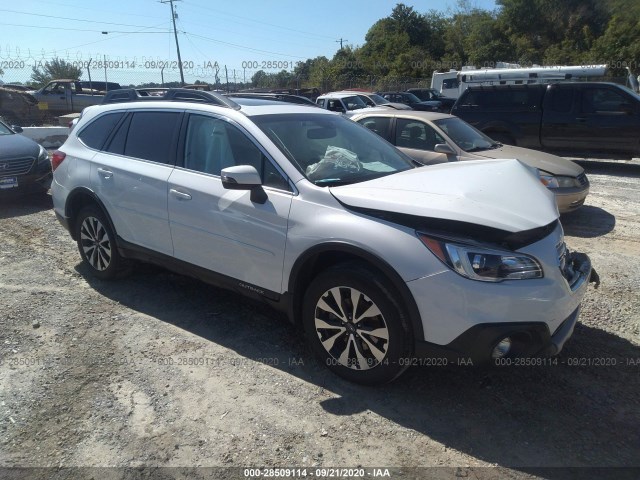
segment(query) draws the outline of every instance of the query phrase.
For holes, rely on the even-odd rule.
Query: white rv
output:
[[[445,73],[433,72],[431,87],[437,90],[447,97],[456,98],[471,85],[493,85],[518,84],[545,83],[560,80],[569,80],[579,78],[603,77],[606,73],[607,65],[557,66],[536,66],[528,68],[513,68],[511,63],[508,68],[492,68],[476,69],[472,67],[463,67],[462,71],[451,70]]]

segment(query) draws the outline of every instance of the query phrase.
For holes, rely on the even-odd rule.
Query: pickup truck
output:
[[[39,90],[28,92],[38,100],[38,108],[49,112],[56,115],[81,112],[84,108],[92,105],[101,104],[104,98],[104,87],[113,90],[121,88],[119,84],[110,82],[89,82],[77,80],[60,79],[50,81],[47,85]]]
[[[622,158],[640,157],[640,96],[627,88],[613,83],[591,82],[575,83],[561,82],[548,84],[480,86],[468,88],[457,100],[451,113],[466,121],[493,139],[501,143],[550,152],[566,156],[584,156]]]

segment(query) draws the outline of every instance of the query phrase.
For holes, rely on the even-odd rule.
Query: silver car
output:
[[[386,139],[412,158],[424,165],[431,165],[456,161],[507,158],[515,158],[538,170],[540,181],[554,193],[560,214],[570,212],[583,205],[588,194],[590,185],[583,168],[575,163],[555,155],[519,147],[504,145],[493,140],[464,121],[452,115],[436,113],[411,111],[413,112],[369,112],[357,113],[350,118],[365,126]]]
[[[352,381],[368,384],[392,381],[418,358],[426,357],[439,366],[464,358],[465,365],[558,353],[572,333],[592,270],[588,256],[567,250],[554,199],[529,167],[514,159],[456,163],[419,169],[403,154],[374,133],[342,116],[312,106],[234,101],[209,92],[176,89],[154,99],[119,90],[117,103],[87,108],[66,142],[52,157],[54,172],[52,191],[55,214],[76,242],[85,270],[102,279],[116,279],[125,263],[134,259],[154,262],[266,303],[286,313],[292,322],[302,324],[312,349],[329,369]],[[236,328],[247,328],[239,317]]]

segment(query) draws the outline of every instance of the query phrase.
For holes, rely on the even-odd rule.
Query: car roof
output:
[[[377,111],[375,112],[363,111],[350,117],[355,121],[359,118],[370,117],[394,117],[399,118],[420,120],[433,121],[450,118],[456,118],[452,115],[444,113],[423,111],[409,110],[387,110],[383,111]]]
[[[318,97],[319,98],[327,98],[331,97],[336,98],[342,98],[358,96],[360,94],[365,94],[362,92],[332,92],[325,94]]]
[[[107,111],[149,109],[199,110],[204,112],[221,113],[232,118],[238,113],[248,117],[260,115],[277,114],[297,114],[304,113],[320,115],[340,115],[313,105],[308,105],[259,99],[237,99],[244,101],[235,104],[235,109],[224,105],[178,100],[163,100],[159,97],[146,100],[111,103],[87,107],[84,112],[91,115]]]

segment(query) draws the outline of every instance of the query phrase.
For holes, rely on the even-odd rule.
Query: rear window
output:
[[[502,89],[469,89],[464,93],[459,102],[459,108],[474,108],[486,111],[534,111],[539,110],[541,101],[541,90],[536,88],[523,88],[517,89],[506,88]]]
[[[87,146],[96,150],[100,150],[113,129],[124,115],[124,112],[116,112],[103,115],[90,122],[86,127],[82,129],[78,135],[78,138]]]

